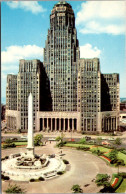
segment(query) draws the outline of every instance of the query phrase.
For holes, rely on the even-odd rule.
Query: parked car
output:
[[[28,139],[27,136],[21,136],[22,141],[23,140],[27,140]]]
[[[110,145],[110,143],[106,141],[102,142],[102,145]]]
[[[48,141],[55,141],[55,138],[49,138]]]
[[[89,136],[85,136],[86,141],[91,140],[91,137]]]
[[[114,141],[116,139],[112,137],[109,138],[110,141]]]
[[[17,138],[9,138],[13,141],[17,141],[19,139]]]

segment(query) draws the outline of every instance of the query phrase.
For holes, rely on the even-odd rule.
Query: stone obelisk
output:
[[[34,143],[33,128],[33,97],[31,93],[30,92],[28,99],[28,136],[27,151],[27,155],[32,156],[34,156]]]

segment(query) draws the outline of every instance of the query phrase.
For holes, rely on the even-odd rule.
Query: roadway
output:
[[[101,189],[97,187],[94,181],[95,178],[98,173],[106,173],[110,175],[111,176],[112,174],[117,172],[117,168],[114,168],[107,165],[103,160],[98,157],[86,152],[81,151],[69,148],[63,148],[62,151],[63,155],[62,157],[67,160],[68,160],[70,164],[66,172],[62,175],[58,177],[42,182],[35,182],[31,183],[25,182],[18,182],[20,183],[12,181],[18,185],[18,184],[23,188],[25,188],[26,192],[29,193],[71,193],[71,187],[75,184],[79,184],[85,193],[96,193]],[[40,147],[35,147],[35,153],[40,155],[43,154],[58,154],[60,151],[60,149],[55,147],[55,142],[51,143],[47,142],[46,146]],[[24,148],[12,148],[14,149],[10,149],[2,150],[2,155],[3,157],[10,154],[20,152],[24,152],[27,150]],[[5,181],[2,181],[2,189],[3,191],[7,188],[9,183]],[[120,172],[122,171],[126,171],[126,167],[120,167]]]

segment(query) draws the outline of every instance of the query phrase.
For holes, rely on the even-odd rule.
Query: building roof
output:
[[[72,6],[68,3],[65,1],[60,1],[54,5],[55,8],[55,6],[59,7],[61,5],[66,5],[68,7],[72,8]]]

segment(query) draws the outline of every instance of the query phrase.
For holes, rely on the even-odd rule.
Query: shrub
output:
[[[126,172],[122,172],[118,174],[120,175],[118,176],[123,176],[121,177],[126,178]]]
[[[43,177],[39,177],[38,181],[39,180],[40,181],[44,181],[45,179]]]
[[[39,146],[42,145],[42,141],[43,135],[41,134],[39,134],[35,136],[34,139],[34,144],[35,146]]]
[[[2,173],[1,175],[1,179],[4,179],[4,175]]]
[[[8,144],[12,143],[12,140],[11,139],[7,139],[6,138],[5,143]]]
[[[117,160],[118,159],[114,159],[109,162],[112,164],[116,164]]]
[[[77,184],[75,185],[73,185],[71,189],[74,193],[83,193],[83,191],[79,185]]]
[[[121,154],[122,153],[126,155],[126,150],[121,150]]]
[[[79,144],[85,144],[86,142],[86,140],[84,136],[81,140],[80,138]]]
[[[108,187],[110,186],[109,180],[110,176],[106,174],[97,174],[95,184],[96,182],[97,186],[101,186]]]
[[[12,143],[7,146],[9,147],[15,147],[17,146],[13,143]]]
[[[121,152],[124,151],[126,152],[125,148],[117,148],[117,150]]]
[[[91,149],[88,147],[83,147],[79,146],[78,148],[77,146],[77,150],[80,150],[87,151]]]
[[[16,185],[17,184],[13,185],[10,185],[9,183],[9,186],[6,191],[5,189],[6,194],[7,193],[21,193],[19,194],[24,193],[24,191],[21,187]]]
[[[105,187],[99,191],[101,192],[99,193],[114,193],[114,190],[112,186],[107,186],[109,187]]]
[[[8,176],[4,176],[3,179],[5,180],[9,180],[11,178]]]
[[[125,166],[124,160],[122,159],[118,159],[117,161],[118,165]]]
[[[57,174],[60,175],[64,174],[64,171],[58,171]]]
[[[31,177],[30,182],[35,182],[35,180],[36,179],[32,178]]]
[[[3,144],[2,148],[3,147],[5,149],[9,146],[7,144]]]
[[[118,151],[115,149],[113,149],[109,154],[109,158],[112,160],[117,160],[117,155]]]
[[[112,159],[114,160],[110,160],[112,161],[109,163],[114,164],[117,166],[121,165],[119,166],[125,166],[124,160],[122,159]]]
[[[15,147],[17,146],[13,143],[7,143],[3,145],[4,150],[5,149],[9,147]]]
[[[68,161],[64,159],[63,160],[64,164],[69,164],[69,161]]]
[[[92,153],[97,154],[99,156],[103,155],[104,152],[102,152],[98,149],[96,150],[92,150]]]
[[[62,142],[57,143],[57,147],[62,147],[68,142],[64,141]]]

